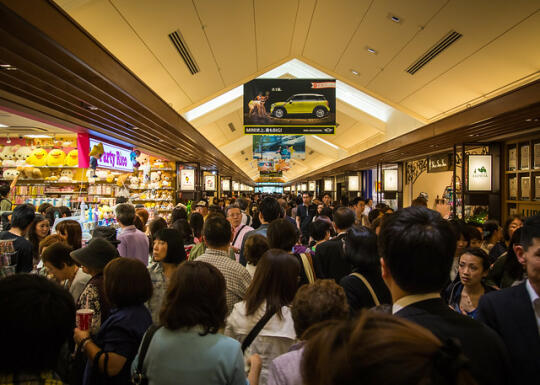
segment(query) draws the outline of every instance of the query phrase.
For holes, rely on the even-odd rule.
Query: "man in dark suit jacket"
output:
[[[508,349],[513,370],[515,382],[521,384],[531,384],[540,382],[540,300],[539,296],[540,290],[540,242],[540,217],[536,216],[528,219],[521,230],[521,237],[520,244],[514,247],[517,258],[527,269],[528,279],[520,285],[484,295],[480,300],[478,311],[478,318],[496,331],[502,338]]]
[[[316,249],[314,260],[314,267],[317,278],[324,279],[333,279],[338,283],[345,276],[351,273],[352,269],[352,265],[346,258],[344,254],[343,243],[343,239],[346,235],[346,232],[353,226],[355,219],[355,215],[353,211],[346,207],[338,207],[333,214],[333,225],[337,235],[329,240],[318,245]]]
[[[452,263],[457,241],[449,224],[436,212],[423,207],[409,207],[384,218],[378,242],[383,278],[391,293],[394,304],[392,310],[395,315],[412,321],[430,330],[444,343],[449,338],[460,342],[463,352],[470,362],[470,372],[477,382],[482,385],[510,384],[510,371],[507,352],[501,340],[494,331],[479,322],[451,310],[442,300],[439,294],[446,282]]]

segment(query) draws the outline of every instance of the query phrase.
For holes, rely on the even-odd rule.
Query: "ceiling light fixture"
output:
[[[400,21],[402,20],[398,17],[394,15],[389,15],[391,21],[398,23],[402,22]]]
[[[377,52],[375,49],[368,47],[366,48],[369,53],[374,54],[375,54],[376,56]]]
[[[335,149],[339,149],[339,147],[332,143],[316,135],[312,135],[312,138],[314,138],[334,148]]]
[[[37,134],[32,134],[28,135],[24,135],[24,137],[29,138],[51,138],[53,137],[49,135]]]
[[[360,75],[359,74],[359,72],[355,70],[351,69],[351,73],[356,76]]]
[[[6,125],[0,123],[0,128],[5,128],[10,126]]]

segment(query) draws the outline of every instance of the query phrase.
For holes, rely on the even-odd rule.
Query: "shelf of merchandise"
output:
[[[29,168],[29,167],[41,169],[59,169],[57,168],[66,169],[76,169],[79,167],[75,166],[39,166],[27,165],[11,166],[7,166],[3,165],[0,167],[5,168],[13,168],[22,167]]]
[[[174,169],[170,168],[151,168],[150,171],[166,171],[171,172],[175,171]]]
[[[154,190],[167,190],[171,191],[175,189],[171,187],[160,187],[156,188],[142,187],[129,187],[129,190],[145,190],[149,191]]]

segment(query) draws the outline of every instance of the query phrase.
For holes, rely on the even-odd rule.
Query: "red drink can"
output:
[[[79,309],[76,313],[76,321],[77,327],[81,330],[88,330],[91,328],[93,315],[94,315],[94,311],[91,309]]]

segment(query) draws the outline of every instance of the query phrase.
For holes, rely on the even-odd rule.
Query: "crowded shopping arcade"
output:
[[[503,385],[540,384],[540,0],[0,0],[0,385]]]

